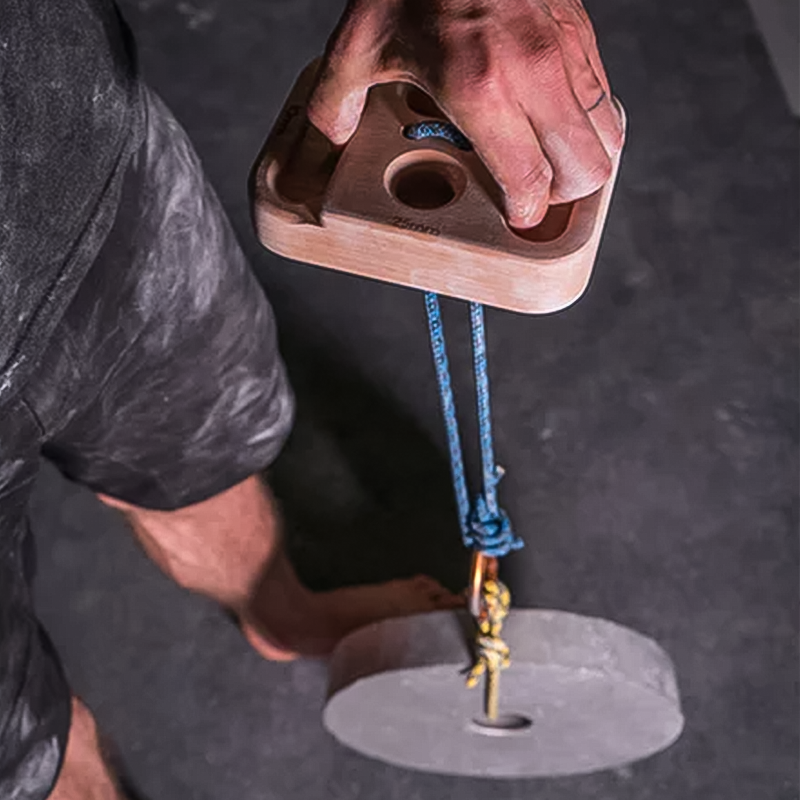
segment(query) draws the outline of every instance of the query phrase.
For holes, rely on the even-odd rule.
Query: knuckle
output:
[[[524,171],[515,182],[515,189],[522,193],[537,193],[552,182],[554,175],[553,168],[545,159],[541,159]]]
[[[570,19],[558,20],[558,27],[562,36],[581,40],[583,31],[582,26],[578,25],[574,20]]]
[[[453,64],[454,80],[469,91],[483,91],[491,88],[498,80],[502,69],[501,62],[489,38],[484,35],[475,34],[463,41],[461,46],[462,56],[457,62]]]
[[[496,103],[502,95],[503,78],[497,69],[487,65],[468,74],[461,73],[448,83],[444,95],[449,103],[456,107],[460,107],[473,113],[480,109],[486,109]]]
[[[469,93],[480,102],[490,102],[501,96],[503,83],[501,75],[494,69],[486,69],[480,76],[476,77],[469,88]]]
[[[538,223],[546,210],[549,195],[553,172],[549,164],[545,162],[534,166],[506,182],[505,192],[506,198],[506,209],[511,223],[520,227],[529,227]]]
[[[574,23],[575,27],[583,34],[589,35],[593,33],[593,26],[590,17],[582,3],[578,0],[569,0],[565,14],[560,18],[560,22],[568,20]]]
[[[525,39],[525,51],[529,60],[540,68],[544,64],[551,63],[557,60],[560,62],[561,52],[561,47],[558,36],[552,31],[543,31],[540,29],[531,29]]]

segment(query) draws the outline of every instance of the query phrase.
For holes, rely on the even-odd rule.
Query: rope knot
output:
[[[467,520],[467,530],[465,536],[466,545],[482,552],[491,557],[499,558],[523,547],[523,541],[516,535],[512,529],[509,517],[503,509],[496,506],[492,508],[485,494],[480,494],[476,499],[474,504],[470,510]],[[495,472],[494,485],[490,488],[491,492],[504,474],[499,467]]]

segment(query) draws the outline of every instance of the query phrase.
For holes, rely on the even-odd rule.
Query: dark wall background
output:
[[[797,797],[798,419],[798,124],[791,118],[744,1],[588,0],[613,86],[628,110],[629,138],[599,260],[588,293],[576,306],[542,318],[488,311],[498,457],[507,470],[501,497],[528,547],[507,560],[506,572],[520,605],[554,607],[615,619],[658,639],[676,662],[688,726],[670,751],[630,768],[571,780],[491,782],[415,774],[370,761],[339,747],[320,727],[326,673],[322,663],[267,664],[250,652],[217,608],[174,587],[141,555],[114,514],[48,468],[43,472],[31,511],[40,549],[38,607],[62,653],[74,688],[90,702],[131,780],[146,797],[238,800],[352,798],[441,800],[451,798],[786,800]],[[123,8],[138,38],[144,71],[189,131],[277,311],[285,354],[299,398],[298,426],[272,477],[285,508],[292,553],[305,580],[319,588],[429,571],[457,589],[464,582],[466,562],[454,523],[443,435],[419,294],[286,261],[263,251],[251,232],[246,187],[247,172],[297,72],[321,50],[341,4],[314,0],[124,0]],[[469,402],[469,353],[465,308],[449,301],[445,309],[458,391]]]

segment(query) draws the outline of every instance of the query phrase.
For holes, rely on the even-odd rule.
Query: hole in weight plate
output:
[[[504,737],[518,735],[527,732],[532,728],[533,724],[532,720],[527,716],[519,714],[501,714],[495,719],[490,719],[486,717],[476,718],[471,721],[470,727],[473,731],[487,736]]]
[[[456,191],[453,181],[445,168],[435,163],[429,164],[422,163],[412,165],[400,170],[391,182],[391,192],[402,203],[413,208],[426,210],[441,208],[455,199]]]

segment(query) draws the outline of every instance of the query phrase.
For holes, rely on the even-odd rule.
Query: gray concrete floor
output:
[[[794,0],[748,0],[751,9],[771,58],[772,63],[786,95],[786,100],[795,116],[800,116],[800,4]]]
[[[258,660],[214,606],[175,588],[141,555],[114,514],[46,467],[30,510],[39,545],[38,608],[63,656],[73,686],[91,703],[130,781],[150,800],[391,799],[687,800],[788,799],[798,797],[797,607],[798,365],[798,134],[744,1],[589,0],[614,88],[629,110],[629,139],[599,261],[588,294],[573,308],[542,319],[489,311],[488,320],[499,458],[508,470],[501,497],[528,547],[508,560],[506,571],[520,605],[551,607],[615,619],[657,639],[675,658],[687,720],[685,734],[670,751],[627,769],[572,779],[499,782],[415,774],[376,763],[341,748],[320,727],[326,668],[319,662],[274,665]],[[284,261],[263,251],[251,235],[245,185],[250,165],[294,76],[321,48],[341,6],[321,0],[127,0],[122,5],[138,37],[144,71],[189,130],[277,311],[287,360],[299,397],[299,424],[272,477],[286,510],[293,557],[308,584],[319,588],[429,570],[455,588],[464,581],[465,560],[455,528],[434,379],[429,360],[421,299],[417,293]],[[468,399],[468,343],[464,308],[445,304],[457,386]]]

